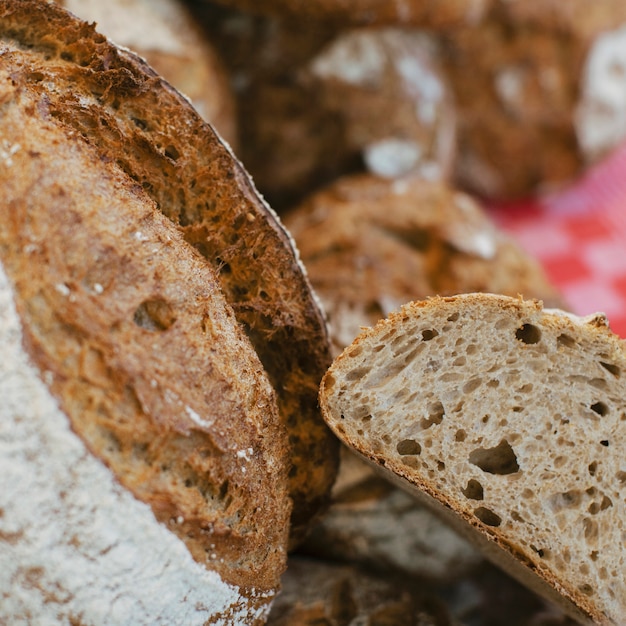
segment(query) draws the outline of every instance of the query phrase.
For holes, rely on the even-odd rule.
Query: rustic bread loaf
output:
[[[338,443],[319,415],[317,392],[319,382],[330,361],[329,344],[324,320],[289,236],[273,212],[258,195],[247,173],[209,125],[202,120],[189,102],[133,54],[112,44],[85,22],[80,21],[58,6],[35,0],[1,0],[0,34],[10,53],[4,55],[5,71],[40,103],[35,111],[43,118],[52,117],[69,133],[75,133],[96,148],[102,160],[113,162],[148,195],[161,212],[177,224],[185,239],[217,270],[220,284],[241,325],[245,328],[275,388],[282,419],[288,426],[293,461],[290,492],[294,502],[292,525],[294,540],[305,530],[311,518],[325,507],[338,463]]]
[[[427,32],[393,27],[340,29],[326,24],[272,16],[259,16],[202,3],[194,7],[199,20],[206,24],[209,38],[225,59],[238,103],[238,124],[242,139],[239,155],[260,190],[282,214],[304,199],[308,194],[344,174],[356,171],[374,171],[389,178],[409,173],[441,179],[449,178],[456,152],[455,115],[451,91],[437,59],[437,47],[433,36]]]
[[[371,326],[402,303],[435,295],[474,291],[500,292],[510,295],[522,294],[561,303],[558,292],[550,284],[538,263],[495,226],[475,200],[443,184],[415,179],[389,181],[371,176],[346,177],[312,196],[284,219],[297,242],[310,278],[328,313],[333,351],[338,355],[357,335],[363,326]],[[465,575],[482,559],[474,548],[407,495],[373,473],[372,469],[351,453],[343,454],[328,513],[312,530],[303,547],[309,552],[337,559],[356,561],[437,581],[445,581]]]
[[[484,197],[513,198],[549,191],[575,180],[587,166],[606,156],[626,138],[626,52],[626,5],[618,0],[604,0],[592,3],[576,0],[567,2],[532,0],[526,2],[500,2],[499,9],[477,26],[460,28],[441,36],[443,66],[447,72],[457,105],[459,146],[456,171],[457,184]],[[503,167],[507,163],[516,167]]]
[[[59,4],[83,19],[95,22],[98,30],[117,44],[127,47],[146,59],[149,64],[178,90],[189,97],[197,111],[217,129],[222,137],[235,147],[236,126],[234,101],[222,62],[192,17],[182,0],[99,0],[55,0]]]
[[[602,624],[621,624],[626,613],[622,540],[624,512],[623,484],[626,474],[624,464],[624,371],[626,360],[623,342],[610,331],[602,314],[581,319],[557,310],[543,310],[539,302],[487,294],[472,294],[410,303],[358,337],[334,363],[321,384],[320,399],[325,419],[343,440],[477,541],[487,555],[581,621]]]
[[[145,624],[263,623],[285,566],[290,512],[288,488],[289,444],[273,390],[260,361],[222,293],[215,272],[156,207],[149,195],[113,160],[57,116],[45,93],[31,85],[43,80],[17,44],[6,39],[6,30],[0,53],[0,353],[0,387],[3,399],[0,411],[0,597],[0,623]]]
[[[524,252],[513,239],[497,228],[477,201],[443,183],[413,178],[391,181],[369,175],[355,175],[340,179],[307,199],[284,217],[285,224],[295,238],[312,284],[322,300],[329,319],[333,352],[337,354],[355,338],[362,326],[370,326],[405,302],[431,296],[481,291],[538,298],[553,306],[564,306],[562,298],[537,261]]]

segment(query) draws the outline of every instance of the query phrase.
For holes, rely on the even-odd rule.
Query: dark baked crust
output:
[[[290,491],[294,502],[293,525],[294,537],[305,528],[309,520],[325,506],[336,473],[338,444],[319,416],[316,397],[319,381],[330,361],[326,326],[289,236],[269,207],[260,199],[247,173],[209,125],[202,121],[189,102],[132,53],[118,48],[94,31],[94,26],[78,20],[59,7],[35,0],[15,1],[5,0],[0,3],[2,37],[15,45],[12,71],[40,97],[40,106],[70,132],[74,132],[96,148],[102,160],[113,162],[142,189],[165,215],[178,225],[185,238],[217,270],[221,287],[253,344],[277,392],[279,409],[290,436],[293,466]]]
[[[251,608],[265,606],[275,591],[285,565],[290,507],[288,492],[289,446],[272,387],[258,358],[223,295],[214,272],[161,213],[145,192],[114,162],[51,113],[44,94],[27,79],[33,65],[22,65],[24,54],[5,40],[0,58],[0,127],[5,149],[0,174],[2,189],[0,231],[0,259],[15,289],[26,349],[69,418],[73,429],[134,496],[150,505],[157,519],[185,542],[193,558],[248,594]]]

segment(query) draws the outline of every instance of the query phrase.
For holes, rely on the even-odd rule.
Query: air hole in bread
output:
[[[550,507],[556,512],[566,508],[574,508],[580,505],[582,497],[580,490],[570,490],[565,492],[554,494],[549,500]]]
[[[346,376],[346,381],[355,381],[360,379],[371,370],[369,367],[360,367],[349,372]]]
[[[621,373],[621,371],[620,367],[614,364],[606,362],[600,361],[600,365],[616,377],[620,377]]]
[[[173,308],[166,301],[158,299],[147,300],[141,303],[134,313],[133,319],[135,324],[141,328],[153,332],[164,331],[171,327],[176,321],[176,317]]]
[[[461,442],[465,441],[467,434],[465,430],[461,429],[460,429],[456,431],[455,436],[455,441],[460,442]]]
[[[412,439],[405,439],[397,443],[396,447],[397,451],[401,456],[412,455],[419,455],[421,452],[421,445],[416,441]]]
[[[516,330],[515,335],[518,340],[525,344],[529,344],[530,345],[539,343],[541,339],[541,333],[540,329],[536,326],[530,323],[526,323]]]
[[[496,527],[501,525],[502,520],[496,513],[489,509],[485,507],[479,507],[474,510],[474,515],[485,524],[489,526]]]
[[[604,494],[600,502],[592,502],[587,509],[590,514],[595,515],[613,506],[611,499]]]
[[[595,543],[597,540],[599,534],[598,525],[595,521],[589,518],[583,518],[583,532],[585,540],[589,543]]]
[[[456,322],[459,318],[459,314],[460,313],[456,312],[454,313],[453,313],[447,317],[447,321],[452,322]]]
[[[457,358],[452,362],[453,366],[464,366],[466,363],[466,357],[462,356]]]
[[[429,416],[428,418],[422,418],[420,423],[421,429],[426,430],[432,426],[437,425],[441,423],[445,414],[444,408],[441,402],[437,401],[430,404],[428,408]]]
[[[599,444],[605,447],[608,447],[609,445],[609,441],[607,440],[601,440]]]
[[[584,594],[590,596],[594,595],[594,591],[593,587],[589,584],[586,583],[580,586],[579,587],[579,591]]]
[[[590,406],[591,410],[598,414],[598,415],[603,416],[607,415],[608,411],[608,407],[604,402],[598,401]]]
[[[596,461],[593,461],[593,462],[589,464],[588,469],[590,476],[595,476],[597,470],[598,464]]]
[[[622,484],[625,484],[626,482],[626,472],[622,471],[619,471],[616,473],[616,477],[618,481]]]
[[[482,384],[482,380],[478,377],[474,377],[465,383],[462,389],[463,393],[466,394],[470,393],[478,388]]]
[[[484,496],[484,492],[483,487],[480,482],[474,479],[470,479],[467,484],[466,488],[461,490],[463,494],[467,499],[478,500],[483,500]]]
[[[164,152],[165,156],[173,161],[177,161],[180,157],[180,153],[176,148],[175,146],[171,145],[170,145],[165,148]]]
[[[561,347],[572,348],[576,346],[576,341],[570,336],[562,332],[557,338],[557,345]]]
[[[142,119],[134,117],[130,117],[130,120],[134,123],[136,127],[143,131],[147,130],[148,129],[148,125],[146,121]]]
[[[498,445],[492,448],[478,448],[469,453],[469,462],[487,473],[501,475],[513,474],[519,471],[519,467],[516,456],[512,448],[506,439],[503,439]]]
[[[439,334],[437,330],[433,329],[427,329],[422,331],[422,337],[423,341],[429,341],[438,336]]]

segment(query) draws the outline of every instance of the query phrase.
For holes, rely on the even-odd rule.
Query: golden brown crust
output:
[[[288,480],[289,450],[286,432],[275,403],[275,395],[256,354],[222,294],[214,272],[161,213],[140,186],[80,136],[49,113],[44,94],[27,79],[21,51],[5,40],[0,58],[2,99],[0,118],[3,141],[12,156],[3,159],[0,178],[3,190],[0,235],[0,257],[16,292],[26,346],[33,360],[44,373],[73,427],[94,454],[103,460],[127,489],[152,507],[155,517],[185,542],[194,559],[220,574],[225,581],[243,588],[252,608],[265,605],[278,586],[285,563],[289,515]]]
[[[14,42],[13,71],[40,96],[40,107],[69,131],[77,133],[96,148],[102,159],[114,162],[140,187],[165,215],[177,224],[184,236],[218,272],[221,287],[250,338],[276,390],[281,414],[288,427],[292,450],[291,494],[294,500],[293,535],[302,532],[310,519],[325,506],[337,467],[337,443],[319,416],[316,398],[318,383],[330,360],[325,322],[292,246],[291,239],[269,207],[262,202],[245,170],[186,100],[132,53],[116,48],[89,25],[71,17],[63,9],[35,0],[20,2],[4,1],[0,3],[1,26],[4,39]]]

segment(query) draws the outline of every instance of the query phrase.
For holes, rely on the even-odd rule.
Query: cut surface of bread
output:
[[[69,458],[91,454],[110,470],[111,481],[151,508],[153,520],[177,542],[173,552],[164,548],[164,559],[174,571],[176,554],[186,554],[185,569],[193,560],[214,575],[235,594],[238,621],[260,624],[279,583],[286,559],[290,510],[288,483],[290,455],[286,428],[277,410],[275,393],[255,351],[223,295],[216,274],[142,189],[118,164],[52,114],[44,93],[31,89],[24,75],[32,71],[16,62],[21,55],[4,42],[0,59],[0,133],[3,141],[0,168],[0,259],[12,288],[26,353],[84,447],[82,454],[74,442]],[[92,593],[93,586],[106,585],[96,568],[91,584],[84,585],[70,567],[53,572],[58,554],[72,546],[92,560],[117,545],[116,533],[92,538],[88,530],[74,537],[66,535],[78,516],[99,510],[99,481],[90,486],[75,478],[84,500],[69,493],[73,469],[68,477],[59,454],[51,464],[51,485],[57,468],[62,486],[57,501],[44,507],[61,536],[47,534],[23,562],[23,545],[31,549],[36,520],[26,529],[18,501],[3,505],[0,520],[12,533],[0,532],[0,562],[19,565],[9,587],[37,596],[59,590],[43,601],[71,621],[76,592]],[[0,445],[0,456],[22,463],[10,469],[19,475],[42,470],[29,462],[33,442],[12,438],[7,450]],[[2,414],[2,427],[11,432],[11,423],[54,417],[50,397],[43,408],[37,404]],[[227,622],[233,615],[217,596],[211,611],[211,594],[190,595],[206,615]],[[146,595],[137,602],[148,624],[158,622],[161,617]],[[111,522],[116,529],[133,524],[132,507],[118,512],[132,517]],[[139,506],[141,524],[148,523],[146,509]],[[107,498],[106,516],[117,514]],[[120,587],[120,593],[133,597],[133,589]],[[97,612],[81,623],[99,622]],[[13,497],[29,499],[30,493],[13,493]],[[49,584],[39,586],[34,571]],[[157,535],[152,551],[162,550]],[[132,560],[132,545],[123,553]]]
[[[543,309],[540,302],[489,294],[470,294],[413,302],[361,334],[336,360],[322,381],[320,398],[323,414],[337,435],[403,486],[434,507],[482,546],[486,554],[527,584],[558,603],[579,621],[605,624],[623,624],[626,607],[624,532],[626,467],[624,445],[626,434],[626,353],[622,341],[610,331],[603,315],[580,318],[555,310]]]
[[[295,538],[305,531],[310,520],[325,507],[338,465],[338,443],[320,417],[316,399],[320,379],[330,362],[329,342],[324,320],[290,237],[273,212],[260,198],[245,170],[208,124],[204,122],[189,102],[135,55],[114,45],[90,26],[54,4],[35,0],[0,0],[0,34],[3,50],[4,86],[18,86],[32,95],[36,116],[53,119],[69,134],[75,134],[97,149],[101,159],[116,164],[178,228],[217,273],[221,287],[238,320],[245,329],[276,391],[280,414],[288,429],[292,454],[290,492],[293,502],[292,533]]]

